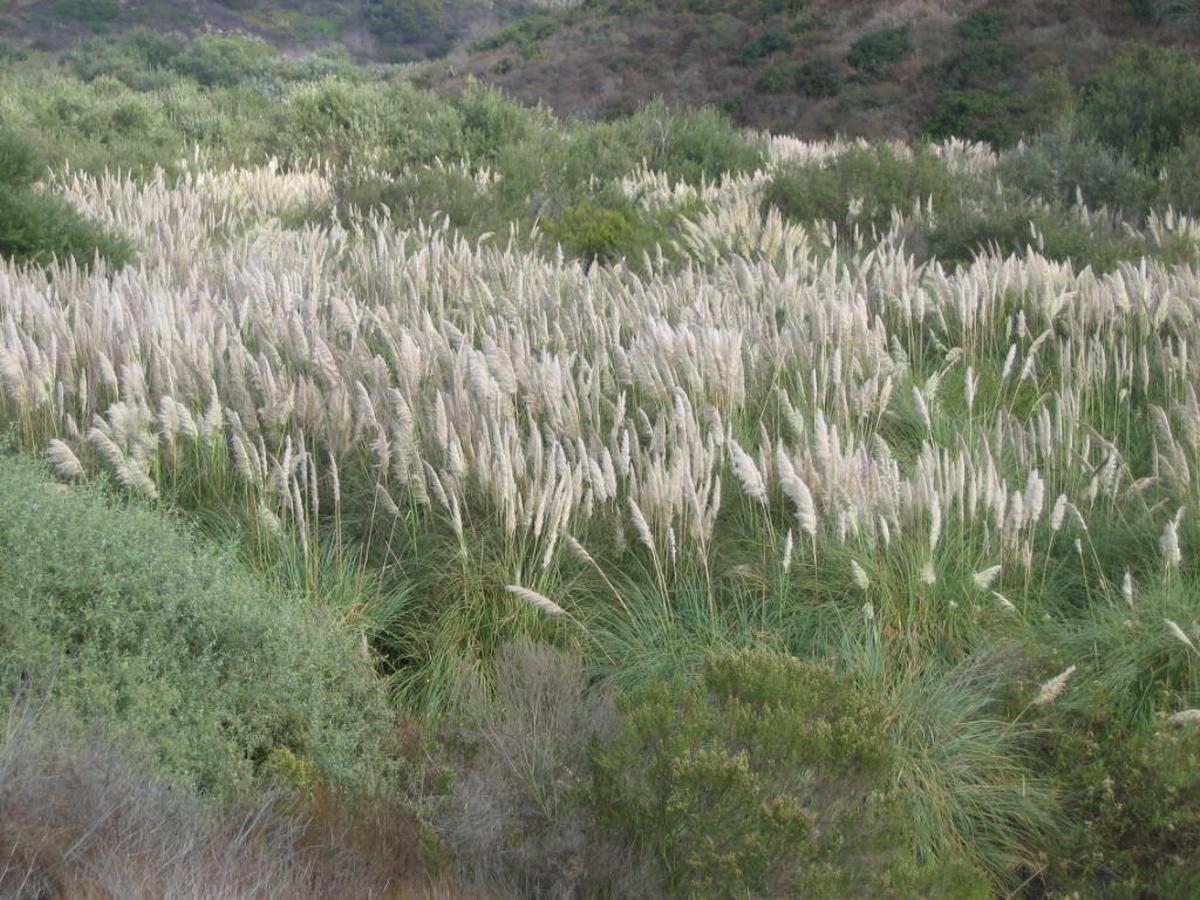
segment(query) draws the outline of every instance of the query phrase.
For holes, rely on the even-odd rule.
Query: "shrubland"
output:
[[[1185,87],[1116,136],[1103,123],[1138,98],[1136,74],[1179,59],[1117,60],[1062,121],[1015,144],[815,142],[738,131],[721,114],[652,104],[608,122],[563,121],[479,85],[450,100],[419,89],[393,69],[358,69],[334,58],[283,60],[237,43],[195,68],[177,61],[217,47],[155,42],[112,46],[108,72],[37,58],[4,68],[2,178],[136,247],[137,256],[82,265],[63,252],[9,253],[0,265],[0,412],[10,449],[0,464],[1,701],[9,717],[0,762],[0,876],[48,892],[156,896],[204,878],[208,896],[863,896],[1187,896],[1197,882],[1198,620],[1197,219]],[[979,18],[963,40],[1003,34],[1004,22]],[[902,47],[895,35],[867,46],[872,60]],[[32,804],[33,785],[53,785],[54,804]],[[111,817],[126,831],[88,832],[88,823]],[[244,77],[205,77],[232,59]]]

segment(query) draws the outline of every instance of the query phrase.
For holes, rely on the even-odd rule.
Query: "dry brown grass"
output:
[[[145,762],[96,734],[81,735],[24,707],[10,714],[0,738],[0,898],[7,900],[295,900],[339,900],[479,897],[479,893],[460,890],[450,879],[430,873],[423,864],[419,836],[411,814],[397,803],[355,803],[330,795],[300,801],[269,793],[253,806],[214,808],[183,786],[154,778]]]

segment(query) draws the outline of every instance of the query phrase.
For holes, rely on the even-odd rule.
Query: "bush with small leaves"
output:
[[[848,61],[853,68],[870,80],[879,80],[886,76],[892,66],[912,53],[912,46],[909,27],[906,25],[898,27],[881,29],[867,33],[853,42],[848,55]]]
[[[784,894],[819,854],[820,835],[832,833],[870,798],[890,760],[878,712],[844,680],[825,667],[770,653],[754,651],[710,658],[700,683],[659,682],[623,700],[624,728],[617,738],[594,746],[594,804],[601,818],[663,864],[670,895],[696,897]]]
[[[221,550],[201,545],[163,511],[114,504],[96,489],[55,487],[34,465],[10,458],[0,460],[0,553],[6,562],[0,568],[0,699],[30,685],[48,691],[51,706],[88,723],[127,732],[150,746],[162,768],[219,795],[245,790],[285,749],[323,778],[346,785],[368,786],[383,770],[382,740],[389,717],[385,698],[367,658],[340,621],[342,612],[273,594]]]

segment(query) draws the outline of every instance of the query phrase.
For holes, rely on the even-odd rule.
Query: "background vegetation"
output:
[[[807,143],[739,130],[724,113],[652,102],[602,121],[563,120],[478,83],[449,98],[415,85],[398,66],[359,66],[335,50],[290,58],[249,37],[104,36],[61,56],[13,50],[0,65],[0,202],[10,204],[0,237],[0,413],[12,449],[0,462],[0,861],[0,882],[68,895],[82,883],[118,896],[184,895],[178,885],[204,883],[207,896],[862,896],[1192,896],[1200,885],[1197,464],[1194,286],[1199,248],[1195,61],[1181,51],[1136,45],[1074,89],[1067,77],[1043,84],[1041,106],[999,84],[1019,58],[1011,17],[989,11],[955,23],[960,49],[936,71],[948,90],[929,132],[993,137],[995,143]],[[690,3],[688,12],[754,23],[737,65],[823,100],[873,89],[912,61],[921,33],[892,24],[815,63],[786,57],[816,25],[803,4]],[[547,40],[533,24],[501,35],[509,52]],[[807,23],[765,40],[779,16]],[[55,803],[31,801],[49,783]]]

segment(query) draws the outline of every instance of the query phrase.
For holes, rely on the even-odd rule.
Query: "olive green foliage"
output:
[[[710,656],[699,682],[656,682],[622,700],[622,731],[619,737],[596,743],[592,755],[595,806],[601,819],[624,834],[663,866],[668,895],[688,897],[739,896],[853,896],[874,882],[876,891],[923,879],[934,896],[981,896],[982,879],[954,865],[916,875],[902,835],[887,824],[896,810],[885,790],[895,756],[883,730],[883,712],[847,679],[822,666],[764,650]]]
[[[1200,65],[1188,53],[1140,44],[1121,54],[1113,63],[1102,70],[1088,87],[1082,106],[1084,120],[1101,141],[1140,164],[1159,165],[1170,152],[1180,147],[1190,133],[1194,133],[1200,120]]]
[[[892,66],[911,54],[912,48],[909,27],[905,26],[881,29],[864,34],[852,44],[847,58],[850,65],[864,77],[871,80],[879,80],[887,75]]]
[[[732,60],[736,65],[749,66],[754,65],[775,53],[791,51],[792,45],[792,39],[785,34],[771,28],[762,32],[746,44],[733,56]]]
[[[54,259],[72,259],[84,266],[90,265],[98,257],[118,265],[132,258],[132,247],[128,242],[112,235],[100,224],[87,219],[65,201],[32,186],[46,168],[33,144],[11,129],[0,127],[0,257],[22,262],[47,263]]]
[[[1156,179],[1090,135],[1083,133],[1068,120],[1023,142],[1022,147],[1004,155],[998,171],[1003,182],[1028,194],[1069,205],[1079,198],[1090,207],[1106,206],[1134,213],[1142,213],[1150,208],[1160,187]]]
[[[1106,883],[1106,898],[1195,897],[1200,890],[1200,862],[1194,849],[1200,845],[1200,776],[1196,764],[1200,756],[1200,731],[1165,723],[1123,734],[1117,724],[1099,715],[1084,715],[1056,730],[1047,741],[1047,759],[1074,788],[1069,812],[1073,827],[1060,850],[1051,857],[1053,880],[1066,892],[1090,893],[1095,883]]]
[[[246,788],[255,776],[284,763],[342,783],[363,786],[380,770],[382,729],[387,725],[386,704],[369,665],[339,621],[340,610],[313,607],[267,590],[225,553],[200,544],[161,511],[117,505],[95,490],[51,486],[37,466],[9,458],[0,461],[0,552],[5,560],[0,572],[0,692],[8,699],[19,689],[47,690],[52,706],[85,721],[127,732],[153,748],[162,767],[210,791],[231,792]]]
[[[1148,253],[1172,262],[1194,259],[1198,249],[1184,238],[1159,246],[1147,237],[1130,231],[1111,215],[1080,216],[1074,204],[1079,195],[1091,206],[1106,205],[1139,214],[1158,201],[1158,193],[1174,183],[1181,197],[1193,188],[1183,164],[1178,179],[1150,179],[1100,146],[1065,133],[1048,134],[1004,156],[999,167],[1000,189],[954,172],[937,155],[917,149],[910,158],[901,157],[886,146],[850,150],[829,162],[783,167],[768,182],[763,195],[763,208],[776,207],[792,220],[810,223],[832,221],[844,234],[857,227],[868,238],[889,228],[895,211],[911,216],[921,204],[935,210],[934,218],[918,217],[905,234],[920,258],[936,257],[942,264],[953,266],[970,262],[979,252],[1022,253],[1030,246],[1047,257],[1103,272]]]
[[[932,198],[935,206],[942,206],[962,190],[962,185],[941,160],[929,153],[916,152],[911,159],[902,158],[885,146],[849,150],[826,165],[812,164],[782,168],[768,183],[763,200],[764,206],[775,206],[791,219],[804,222],[827,220],[837,223],[845,231],[857,225],[866,232],[887,228],[894,209],[910,213],[914,205]],[[851,210],[851,202],[861,200],[857,210]]]
[[[567,252],[586,261],[610,262],[629,253],[636,245],[637,231],[633,223],[620,211],[585,202],[567,207],[558,218],[547,223],[547,232],[555,240],[559,241]]]

